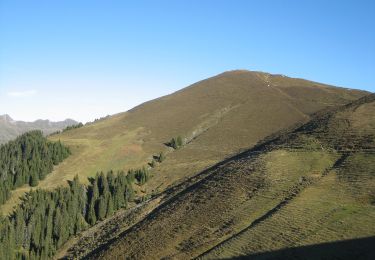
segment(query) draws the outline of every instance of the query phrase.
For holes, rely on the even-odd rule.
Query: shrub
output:
[[[166,157],[164,153],[165,152],[160,152],[159,156],[158,157],[158,162],[160,163],[164,161]]]
[[[175,137],[171,139],[170,143],[169,141],[169,146],[173,147],[174,149],[178,149],[184,145],[182,144],[184,144],[182,139],[181,136],[179,136],[177,137],[175,139]]]

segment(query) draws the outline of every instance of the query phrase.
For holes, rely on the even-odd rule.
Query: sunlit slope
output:
[[[88,126],[51,137],[54,140],[60,139],[66,144],[72,147],[73,155],[50,176],[42,185],[56,184],[77,174],[81,176],[90,176],[100,170],[117,169],[125,169],[142,166],[151,161],[152,155],[167,149],[164,143],[179,135],[191,142],[182,149],[167,156],[167,160],[153,172],[155,176],[148,185],[152,191],[156,186],[161,189],[179,179],[194,173],[226,157],[254,144],[269,134],[309,118],[309,114],[326,107],[349,102],[363,96],[365,92],[332,87],[308,81],[269,74],[245,71],[231,71],[202,81],[175,93],[143,104],[125,113],[119,114]]]
[[[245,71],[230,71],[199,82],[170,95],[147,102],[127,112],[118,114],[83,127],[52,136],[50,140],[60,140],[71,148],[72,154],[37,186],[41,188],[51,188],[63,184],[78,174],[83,182],[87,181],[86,177],[95,175],[97,171],[118,170],[142,167],[152,160],[152,156],[162,151],[167,152],[167,159],[153,170],[153,177],[142,189],[148,193],[161,191],[174,183],[192,175],[225,158],[253,145],[266,136],[302,121],[307,121],[311,113],[327,107],[344,104],[363,96],[368,92],[333,87],[309,81],[264,73]],[[13,192],[10,201],[1,207],[2,213],[9,213],[19,199],[30,188],[24,187]],[[181,149],[173,152],[163,144],[179,134],[189,143]]]
[[[239,234],[232,237],[207,253],[203,257],[214,259],[258,254],[260,258],[263,252],[272,252],[267,257],[283,257],[289,258],[297,256],[295,251],[287,251],[280,254],[277,250],[289,247],[298,247],[320,243],[369,237],[375,236],[375,96],[373,95],[366,100],[362,100],[332,115],[323,116],[307,125],[300,131],[313,137],[316,145],[322,145],[321,149],[335,149],[341,157],[334,167],[327,172],[325,177],[318,180],[305,189],[284,207],[252,228],[248,228]],[[349,247],[346,256],[357,257],[365,259],[366,252],[352,252]],[[328,256],[335,253],[329,251],[319,252],[315,256]],[[297,255],[302,259],[310,256],[305,254]],[[279,232],[269,232],[275,229]]]
[[[165,202],[143,220],[116,239],[91,255],[92,260],[101,257],[105,259],[126,258],[150,259],[171,258],[184,259],[198,257],[214,259],[254,255],[286,248],[375,236],[375,94],[333,111],[319,114],[313,120],[291,132],[280,136],[234,157],[220,165],[209,170],[205,177]],[[303,255],[286,255],[287,258],[296,257],[304,259]]]

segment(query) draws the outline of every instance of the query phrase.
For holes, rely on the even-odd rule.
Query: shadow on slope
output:
[[[306,260],[311,259],[358,259],[375,259],[375,236],[370,237],[355,239],[318,244],[293,248],[289,248],[275,251],[261,253],[248,255],[240,257],[232,258],[233,259],[302,259]]]

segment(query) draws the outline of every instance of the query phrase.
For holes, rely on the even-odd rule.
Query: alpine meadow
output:
[[[375,70],[374,3],[370,1],[318,1],[301,3],[297,1],[196,1],[68,1],[61,2],[6,0],[0,3],[0,151],[0,259],[147,259],[375,259],[375,83],[373,74]]]

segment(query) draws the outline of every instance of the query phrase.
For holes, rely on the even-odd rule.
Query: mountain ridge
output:
[[[66,119],[62,121],[53,121],[40,119],[30,122],[18,120],[14,120],[11,116],[7,114],[2,114],[4,115],[0,115],[0,144],[11,140],[24,133],[28,131],[35,130],[40,130],[46,135],[50,134],[57,131],[64,129],[65,127],[74,125],[78,123],[78,122],[72,119]]]

